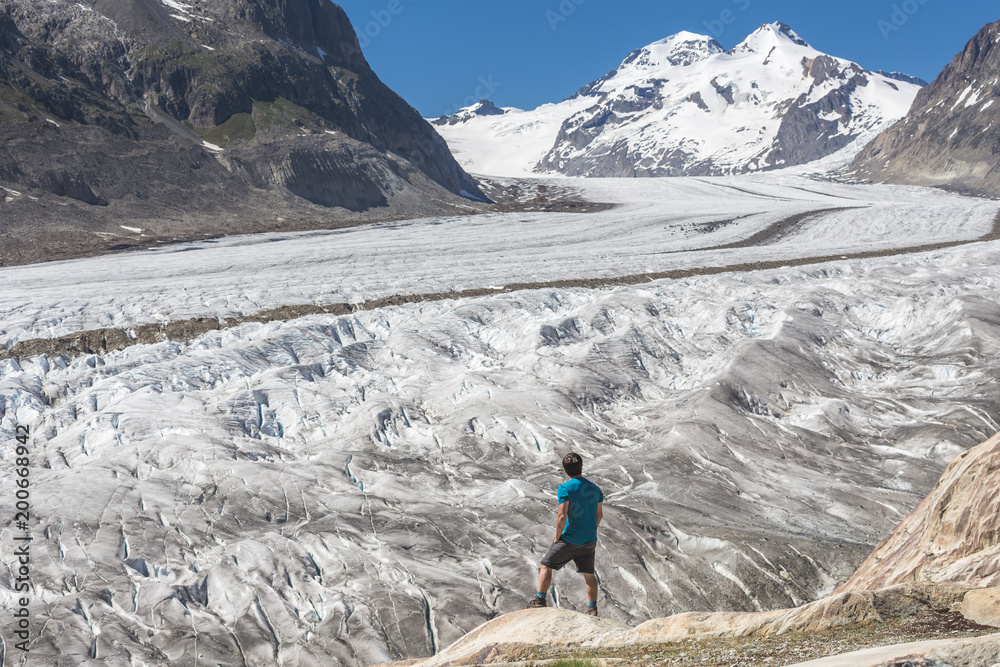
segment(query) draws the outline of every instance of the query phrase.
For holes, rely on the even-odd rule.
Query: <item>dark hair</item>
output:
[[[580,476],[582,473],[583,461],[579,454],[572,452],[563,457],[562,463],[564,470],[568,476],[573,477]]]

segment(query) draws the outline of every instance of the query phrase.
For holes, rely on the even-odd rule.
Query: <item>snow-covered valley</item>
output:
[[[778,608],[813,600],[843,580],[929,489],[952,456],[1000,431],[1000,242],[975,243],[917,254],[892,254],[892,249],[979,239],[993,230],[1000,204],[921,188],[837,185],[783,174],[711,179],[567,181],[592,200],[621,204],[594,214],[509,214],[411,221],[328,232],[240,237],[105,257],[0,270],[0,344],[191,317],[222,318],[290,304],[358,302],[390,295],[419,294],[886,250],[888,256],[596,289],[553,287],[228,328],[185,342],[168,341],[101,355],[0,360],[0,498],[13,498],[12,439],[17,423],[32,426],[35,617],[42,632],[28,664],[355,665],[431,654],[491,616],[522,607],[552,530],[559,458],[570,448],[585,454],[585,473],[608,496],[598,563],[604,616],[634,622],[679,611]],[[555,579],[558,604],[578,609],[584,601],[581,583],[568,571]],[[0,603],[7,608],[15,594],[4,580]]]

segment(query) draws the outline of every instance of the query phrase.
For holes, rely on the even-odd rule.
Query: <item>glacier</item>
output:
[[[520,608],[532,591],[537,563],[551,537],[559,459],[570,448],[585,456],[585,472],[608,496],[598,555],[602,614],[631,623],[686,610],[751,610],[795,606],[833,590],[926,493],[952,456],[1000,431],[996,387],[1000,363],[1000,241],[975,242],[995,228],[1000,203],[921,188],[835,184],[787,174],[701,179],[568,181],[590,199],[619,205],[594,214],[509,214],[416,220],[326,232],[235,237],[82,260],[0,269],[1,341],[6,349],[21,340],[191,317],[222,317],[290,304],[354,302],[380,297],[631,274],[844,254],[848,259],[759,271],[743,270],[605,288],[549,287],[224,328],[186,341],[166,341],[103,354],[0,359],[0,498],[13,498],[12,436],[18,423],[32,426],[33,606],[38,636],[30,656],[47,664],[359,665],[431,654],[492,616]],[[554,596],[565,609],[585,606],[582,583],[562,572]],[[15,597],[9,577],[1,577],[0,606],[10,608]],[[965,245],[899,254],[898,249],[949,242]],[[759,236],[794,215],[800,224]],[[860,259],[850,254],[876,249],[886,256]],[[3,526],[0,541],[10,545],[12,526]]]

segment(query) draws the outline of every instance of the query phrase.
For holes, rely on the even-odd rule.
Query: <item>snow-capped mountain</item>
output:
[[[561,103],[546,105],[532,111],[504,109],[502,114],[483,115],[470,107],[440,121],[438,128],[464,166],[473,172],[509,175],[537,172],[584,176],[661,176],[732,174],[799,165],[844,151],[844,163],[868,141],[907,112],[921,85],[902,76],[873,73],[852,62],[820,53],[783,23],[765,24],[728,52],[713,38],[684,31],[633,52],[614,70]]]

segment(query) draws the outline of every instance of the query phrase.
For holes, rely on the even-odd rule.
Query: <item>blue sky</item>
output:
[[[527,108],[561,100],[613,68],[632,50],[682,30],[712,35],[729,49],[764,22],[784,21],[818,50],[855,61],[868,68],[900,71],[931,80],[984,24],[1000,19],[1000,4],[993,0],[858,0],[814,2],[799,0],[705,0],[681,2],[670,0],[380,0],[342,0],[341,4],[360,35],[365,55],[380,78],[428,118],[453,111],[481,94],[500,105]]]

